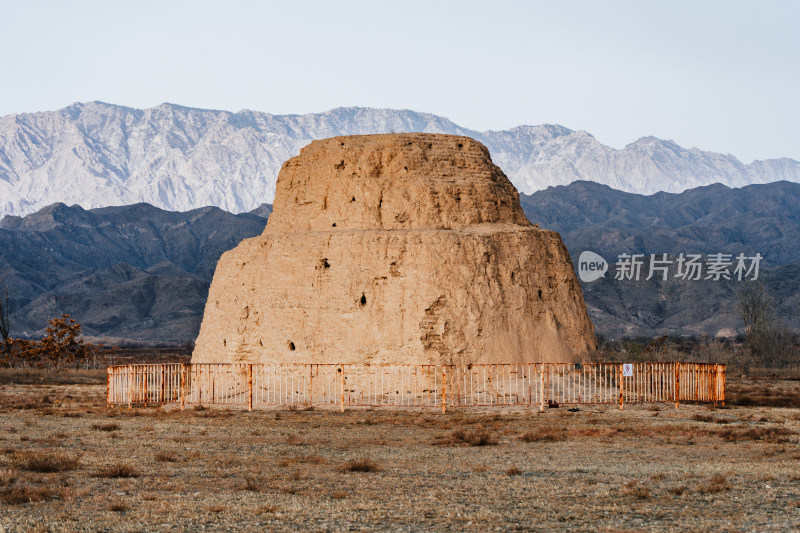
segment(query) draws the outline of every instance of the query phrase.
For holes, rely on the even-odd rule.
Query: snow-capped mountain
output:
[[[168,104],[142,110],[96,102],[72,105],[59,111],[0,116],[0,215],[25,215],[57,201],[89,208],[146,202],[165,209],[183,211],[211,204],[233,212],[245,212],[273,199],[277,174],[281,164],[313,139],[341,135],[416,131],[468,135],[486,144],[494,160],[524,194],[578,180],[596,181],[623,191],[645,194],[661,191],[675,192],[717,182],[733,187],[784,180],[800,182],[800,162],[789,159],[767,160],[744,164],[733,156],[682,148],[672,142],[646,136],[620,150],[603,145],[585,131],[573,131],[558,125],[522,126],[503,131],[474,132],[436,115],[405,110],[358,108],[341,108],[322,113],[302,115],[274,115],[251,111],[232,112],[189,108]]]

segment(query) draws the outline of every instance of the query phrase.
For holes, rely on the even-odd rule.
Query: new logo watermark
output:
[[[580,254],[578,264],[579,266],[578,271],[581,281],[589,283],[596,280],[604,276],[608,269],[608,264],[603,257],[598,254],[591,251],[584,251]]]
[[[628,280],[639,281],[646,272],[646,281],[658,276],[664,281],[671,278],[691,281],[702,280],[720,281],[734,279],[738,281],[758,279],[760,263],[763,258],[760,253],[750,256],[740,252],[738,255],[719,253],[705,255],[699,254],[687,254],[681,253],[676,256],[665,253],[659,254],[649,254],[649,261],[645,262],[646,254],[623,254],[617,255],[614,280]],[[593,251],[584,251],[579,255],[578,266],[579,279],[586,283],[594,281],[604,276],[610,267],[603,257]]]

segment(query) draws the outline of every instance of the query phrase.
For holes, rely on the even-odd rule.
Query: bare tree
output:
[[[745,344],[752,358],[760,364],[782,366],[790,362],[793,334],[786,324],[777,316],[775,303],[763,283],[758,281],[745,283],[737,294],[739,311],[745,327]]]

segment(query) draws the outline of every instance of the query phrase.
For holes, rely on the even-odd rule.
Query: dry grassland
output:
[[[734,405],[716,410],[708,406],[628,406],[621,412],[609,406],[580,406],[578,412],[550,408],[543,414],[522,409],[424,411],[381,409],[340,412],[316,409],[245,412],[211,409],[105,408],[105,386],[86,377],[57,384],[16,384],[0,378],[0,531],[40,531],[355,530],[594,530],[617,531],[662,530],[790,530],[800,528],[800,381],[769,379],[730,381],[728,390]]]

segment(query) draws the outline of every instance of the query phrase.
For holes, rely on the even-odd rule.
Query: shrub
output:
[[[115,423],[110,423],[106,424],[94,424],[90,427],[94,430],[112,432],[110,431],[115,431],[120,429],[119,425]]]
[[[0,501],[10,505],[20,505],[28,503],[35,503],[44,501],[52,498],[52,491],[46,487],[25,485],[20,485],[10,488],[0,490]]]
[[[376,462],[369,458],[362,458],[350,460],[341,467],[341,471],[346,472],[377,472],[381,470],[380,466]]]
[[[480,446],[493,445],[497,444],[496,438],[484,428],[480,427],[472,431],[468,432],[462,429],[457,429],[451,432],[448,437],[444,439],[444,444],[455,446]]]
[[[726,477],[720,474],[716,474],[709,479],[705,484],[700,487],[698,491],[702,494],[712,494],[722,492],[730,489],[731,487]]]
[[[31,453],[18,456],[14,460],[15,466],[21,469],[33,472],[44,473],[51,473],[67,471],[76,468],[79,464],[78,458],[58,453]]]
[[[136,469],[129,465],[123,464],[118,464],[116,465],[110,465],[102,468],[93,474],[92,477],[101,478],[135,478],[141,476]]]

